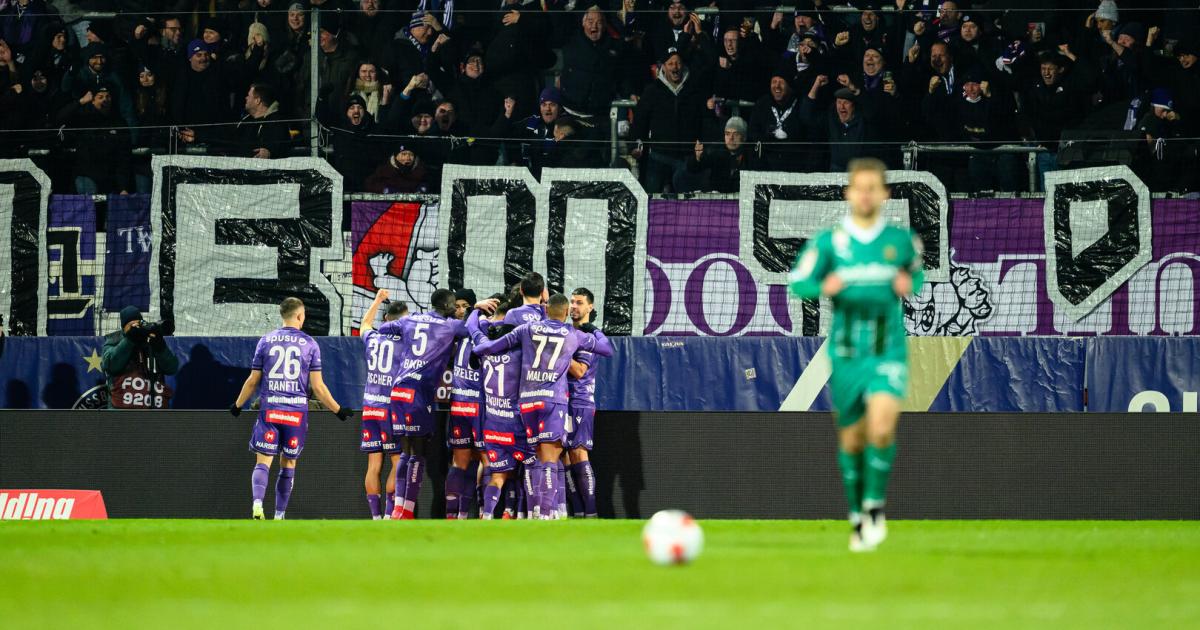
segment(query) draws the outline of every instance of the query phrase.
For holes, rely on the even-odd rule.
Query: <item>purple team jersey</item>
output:
[[[385,323],[379,327],[379,332],[386,335],[394,335],[402,340],[397,363],[393,367],[393,388],[406,387],[418,388],[431,399],[443,373],[456,339],[467,336],[463,321],[445,317],[433,311],[412,315],[401,320]]]
[[[533,323],[542,321],[546,319],[546,314],[544,305],[540,304],[529,304],[511,309],[506,313],[502,323],[508,325],[517,326],[523,324]]]
[[[437,388],[457,338],[467,336],[463,321],[448,318],[432,311],[409,316],[400,320],[383,324],[380,333],[399,336],[402,340],[397,364],[393,366],[391,398],[392,426],[393,436],[402,435],[407,437],[428,436],[434,432],[433,407]]]
[[[589,351],[580,351],[578,360],[588,366],[584,375],[577,379],[568,377],[568,383],[571,407],[595,407],[595,382],[598,363],[595,358],[594,353]]]
[[[520,400],[522,411],[530,405],[543,404],[564,404],[568,403],[566,374],[572,358],[580,359],[579,351],[591,352],[603,356],[612,356],[612,347],[601,331],[594,334],[582,333],[563,321],[548,319],[540,322],[523,324],[495,340],[489,340],[476,328],[470,332],[476,345],[476,353],[483,355],[495,354],[519,347],[521,351],[521,373]]]
[[[269,456],[281,455],[293,459],[298,458],[304,447],[307,425],[309,373],[321,370],[320,348],[310,336],[296,328],[284,327],[263,336],[258,343],[251,364],[251,369],[261,371],[262,375],[259,388],[260,410],[250,440],[250,450]]]
[[[364,419],[380,420],[384,418],[367,418],[366,408],[386,408],[390,402],[390,397],[392,386],[392,374],[397,358],[397,351],[401,348],[402,336],[383,334],[376,330],[370,330],[362,335],[367,362],[367,372],[363,397]]]
[[[454,356],[450,397],[449,425],[447,435],[448,445],[452,448],[481,447],[483,438],[481,424],[482,415],[481,394],[481,361],[473,352],[474,345],[470,338],[463,338],[458,342]]]
[[[261,370],[263,375],[259,389],[261,409],[280,410],[287,412],[308,411],[309,373],[313,371],[321,371],[321,359],[319,346],[311,336],[295,328],[283,327],[265,335],[258,342],[251,365],[251,370]],[[274,415],[268,414],[267,422],[299,425],[301,416],[286,414]]]

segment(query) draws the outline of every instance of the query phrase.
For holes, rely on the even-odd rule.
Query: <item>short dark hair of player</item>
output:
[[[282,301],[279,308],[281,318],[285,319],[290,319],[296,315],[304,306],[303,302],[298,298],[294,297],[289,297]]]
[[[522,278],[520,285],[521,294],[527,298],[541,297],[545,289],[545,282],[543,277],[540,273],[532,272]]]
[[[854,175],[861,172],[874,172],[878,173],[882,181],[886,180],[887,167],[884,162],[876,158],[869,157],[850,159],[847,170],[849,178],[853,178]]]
[[[444,316],[449,316],[454,314],[456,308],[455,301],[455,293],[448,289],[437,289],[433,294],[431,298],[431,307],[440,314]]]
[[[402,301],[396,301],[390,303],[384,317],[384,321],[392,321],[400,318],[408,314],[409,310],[406,302]]]
[[[251,88],[255,94],[262,102],[265,107],[269,107],[277,102],[276,90],[273,85],[263,82],[256,82],[251,85]]]
[[[586,298],[588,304],[594,304],[594,294],[588,289],[583,287],[579,287],[572,291],[571,295],[576,296],[582,296]]]
[[[568,311],[570,303],[568,297],[560,293],[556,293],[549,297],[546,308],[548,316],[555,319],[562,318]]]

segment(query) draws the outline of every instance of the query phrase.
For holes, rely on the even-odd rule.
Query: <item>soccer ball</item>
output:
[[[659,565],[675,565],[688,563],[696,558],[703,548],[703,533],[700,527],[690,515],[680,510],[664,510],[656,513],[644,526],[642,536],[645,550],[650,560]]]

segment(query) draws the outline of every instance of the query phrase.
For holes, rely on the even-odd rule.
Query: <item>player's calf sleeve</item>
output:
[[[407,518],[413,518],[415,514],[415,505],[421,489],[424,480],[425,468],[425,456],[415,455],[410,456],[408,464],[408,472],[404,498],[404,516]]]
[[[277,518],[285,512],[292,492],[295,473],[295,468],[282,467],[277,478],[276,489],[275,514]]]
[[[556,476],[555,487],[555,505],[557,513],[562,517],[566,517],[567,508],[566,487],[566,475],[565,466],[561,460],[554,463]]]
[[[896,452],[896,444],[893,442],[886,447],[880,448],[871,445],[867,446],[865,452],[863,505],[867,509],[881,508],[885,502],[888,483]]]
[[[482,518],[487,519],[492,519],[501,495],[501,488],[491,485],[487,485],[484,490],[484,495],[482,509]]]
[[[853,454],[839,449],[838,458],[838,463],[841,471],[845,494],[847,499],[849,511],[852,519],[862,512],[863,492],[863,467],[864,457],[863,453]]]
[[[265,497],[269,474],[269,465],[259,463],[255,465],[251,478],[252,486],[252,497],[254,501],[261,502]]]
[[[557,510],[556,494],[557,484],[557,478],[555,462],[543,464],[540,473],[540,479],[539,490],[540,494],[539,501],[540,513],[542,518],[549,519],[554,517]]]
[[[367,501],[372,519],[377,519],[381,517],[381,496],[378,494],[366,494]]]
[[[573,464],[568,467],[569,469],[565,479],[567,487],[567,493],[571,514],[576,517],[584,516],[584,510],[583,503],[579,489],[578,476],[578,464]]]
[[[588,517],[594,517],[597,515],[596,506],[596,484],[594,472],[590,460],[586,460],[576,463],[573,467],[576,477],[575,483],[583,503],[583,513]]]
[[[389,515],[393,512],[394,508],[395,495],[393,491],[393,493],[387,493],[385,502],[384,511],[384,515]]]
[[[502,491],[504,499],[504,512],[511,516],[515,516],[518,508],[517,490],[519,485],[510,479],[505,481]]]
[[[543,468],[540,462],[535,462],[525,464],[525,491],[527,499],[527,505],[529,518],[534,519],[539,517],[541,513],[541,493]]]
[[[400,455],[395,471],[394,503],[403,506],[408,475],[408,464],[410,457],[406,452]]]
[[[467,486],[466,479],[466,471],[455,467],[451,466],[446,477],[445,488],[445,506],[446,518],[451,519],[456,519],[460,510],[460,503],[463,499],[464,491]]]

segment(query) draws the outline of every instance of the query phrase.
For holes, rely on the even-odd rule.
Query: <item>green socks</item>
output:
[[[838,462],[842,474],[842,478],[852,520],[862,511],[863,489],[863,475],[864,453],[853,454],[838,450]]]
[[[870,509],[883,506],[885,501],[888,483],[896,452],[896,445],[895,442],[881,449],[869,444],[865,450],[864,475],[864,490],[862,498],[866,508]]]

